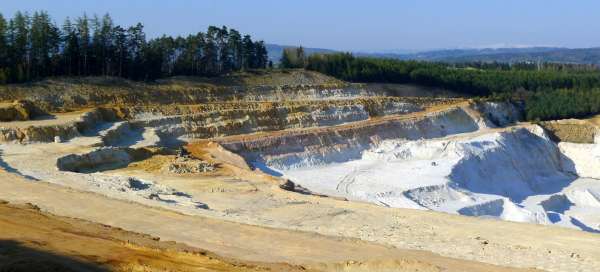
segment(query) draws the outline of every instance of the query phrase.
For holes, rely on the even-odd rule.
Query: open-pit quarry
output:
[[[223,80],[177,78],[150,84],[98,78],[74,81],[57,79],[26,85],[9,86],[1,92],[0,119],[0,199],[16,205],[30,203],[46,213],[99,223],[209,251],[220,256],[269,268],[265,264],[286,263],[272,270],[357,271],[598,271],[600,264],[600,137],[597,120],[561,120],[536,124],[523,122],[521,105],[474,100],[416,86],[348,84],[313,72],[290,71],[232,76]]]

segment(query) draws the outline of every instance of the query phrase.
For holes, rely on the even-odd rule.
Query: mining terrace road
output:
[[[433,106],[421,111],[407,114],[391,115],[380,117],[371,118],[367,120],[352,122],[338,125],[321,127],[299,128],[265,132],[260,132],[248,134],[226,136],[208,139],[196,140],[193,142],[214,141],[222,143],[240,142],[256,140],[257,139],[273,137],[279,137],[285,135],[314,134],[351,129],[361,127],[376,126],[387,122],[402,121],[417,120],[423,117],[457,108],[463,108],[468,107],[469,102],[463,99],[462,101],[449,104]]]

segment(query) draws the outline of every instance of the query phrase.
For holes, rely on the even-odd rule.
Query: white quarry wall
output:
[[[517,122],[523,119],[523,111],[521,110],[514,104],[506,102],[483,102],[475,105],[475,109],[479,111],[486,119],[489,126],[506,126]]]
[[[596,135],[595,144],[582,144],[563,142],[559,143],[560,150],[564,155],[563,160],[565,164],[572,165],[574,168],[574,172],[581,177],[585,177],[597,179],[600,179],[600,137]]]
[[[298,184],[316,193],[345,197],[351,200],[365,201],[392,207],[427,209],[472,216],[488,217],[514,221],[561,225],[591,231],[600,230],[600,182],[594,184],[578,177],[574,173],[597,175],[600,168],[600,161],[591,161],[589,152],[581,158],[571,155],[571,163],[566,163],[559,147],[550,140],[539,126],[500,131],[477,132],[436,139],[411,141],[399,139],[383,141],[378,145],[364,151],[359,159],[338,163],[310,165],[310,161],[305,161],[300,165],[281,165],[282,161],[267,162],[273,169]],[[586,147],[578,146],[582,151]]]

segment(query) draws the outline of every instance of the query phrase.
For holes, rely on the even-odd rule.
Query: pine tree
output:
[[[8,42],[7,23],[5,19],[0,12],[0,84],[8,83]]]
[[[284,48],[282,52],[282,56],[280,60],[280,67],[283,68],[287,69],[288,68],[292,68],[292,57],[291,50],[287,48]]]
[[[228,42],[229,38],[229,32],[226,26],[223,26],[221,29],[217,30],[216,40],[219,53],[219,59],[218,57],[219,67],[219,74],[224,73],[230,72],[233,68],[232,50],[231,49]]]
[[[268,54],[264,41],[259,41],[254,44],[255,52],[255,68],[259,68],[263,69],[267,67],[268,61]]]
[[[143,26],[140,22],[135,26],[131,27],[127,30],[128,36],[128,49],[130,64],[128,68],[128,74],[134,79],[143,79],[144,75],[144,66],[143,51],[146,46],[146,37],[143,31]]]
[[[67,17],[63,25],[62,31],[63,55],[62,59],[63,59],[64,70],[65,74],[69,76],[79,74],[78,70],[79,60],[80,55],[79,42],[76,28],[73,25],[69,17]]]
[[[284,48],[281,61],[280,62],[280,66],[283,68],[304,68],[305,66],[306,59],[303,47],[300,47],[296,48]]]
[[[102,27],[100,19],[95,13],[90,21],[91,29],[91,37],[90,50],[88,59],[89,69],[89,73],[92,75],[98,75],[103,74],[103,60],[105,56],[103,54],[103,39],[101,29]]]
[[[228,45],[231,51],[232,57],[232,65],[234,70],[239,70],[242,68],[243,58],[242,37],[240,33],[236,30],[235,29],[231,29],[229,33],[229,36]]]
[[[245,69],[250,69],[255,67],[255,50],[253,40],[252,42],[251,36],[247,35],[246,34],[243,38],[242,43],[242,51],[243,61],[242,68]]]
[[[196,41],[198,44],[198,48],[196,51],[195,56],[194,58],[197,62],[196,66],[198,67],[197,70],[198,71],[196,75],[208,75],[207,67],[206,62],[207,58],[206,57],[206,50],[207,46],[206,41],[206,34],[202,33],[203,32],[198,32],[198,34],[196,34]]]
[[[30,33],[30,49],[31,75],[34,78],[38,78],[47,76],[53,74],[54,67],[56,58],[58,54],[60,39],[60,34],[58,29],[51,21],[49,15],[43,11],[41,12],[35,12],[32,18]]]
[[[295,64],[295,68],[304,68],[305,66],[305,62],[306,58],[304,50],[305,49],[301,46],[296,49],[296,57],[297,63]]]
[[[50,76],[58,74],[62,70],[60,66],[62,57],[61,50],[61,41],[62,43],[61,35],[61,31],[59,27],[55,23],[51,21],[49,15],[47,15],[47,37],[46,41],[47,41],[48,54],[48,58],[50,62],[49,67],[45,76]]]
[[[203,51],[203,62],[206,68],[207,75],[213,76],[218,74],[218,50],[216,42],[216,34],[219,29],[215,27],[209,27],[205,37],[205,41]]]
[[[105,14],[102,19],[99,31],[98,38],[99,45],[97,46],[98,50],[99,59],[97,61],[100,65],[101,69],[101,73],[106,76],[111,74],[112,63],[114,55],[114,41],[115,39],[113,31],[114,26],[112,19],[109,14]]]
[[[114,49],[113,56],[115,64],[115,75],[121,77],[125,77],[125,67],[127,67],[129,59],[128,44],[128,39],[126,30],[120,26],[116,26],[112,31],[114,38]]]
[[[9,76],[16,82],[23,82],[30,79],[29,74],[30,65],[29,58],[29,16],[20,12],[17,12],[9,24],[9,42],[11,46],[9,54],[13,57],[11,58],[12,74]]]
[[[76,21],[76,26],[78,42],[79,51],[80,55],[78,57],[79,61],[78,70],[78,75],[89,75],[89,63],[91,50],[90,45],[90,35],[89,20],[86,14],[84,14],[83,17],[79,17]]]
[[[138,80],[150,80],[162,77],[181,75],[216,76],[238,70],[272,67],[268,59],[266,47],[263,41],[253,42],[250,35],[242,36],[237,30],[210,26],[205,33],[200,32],[186,37],[173,37],[165,36],[147,41],[141,22],[126,29],[119,26],[114,26],[110,15],[106,14],[101,18],[95,16],[90,20],[85,13],[73,22],[67,17],[60,29],[53,23],[48,13],[42,11],[34,13],[32,17],[19,12],[7,23],[0,13],[0,83],[23,82],[44,77],[61,75],[74,76],[102,75],[107,76],[120,76]]]

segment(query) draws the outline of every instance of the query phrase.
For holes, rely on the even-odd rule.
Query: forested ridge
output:
[[[306,57],[300,52],[290,52],[286,55],[294,56],[285,62],[292,61],[291,67],[303,66],[307,69],[319,72],[352,82],[372,82],[407,83],[438,87],[461,93],[498,100],[497,99],[525,101],[528,120],[543,120],[580,117],[600,113],[600,70],[591,65],[560,64],[548,63],[543,64],[527,63],[508,64],[504,63],[441,63],[358,57],[348,53],[326,54],[316,54]]]
[[[237,71],[272,67],[264,41],[254,41],[250,35],[244,35],[235,29],[211,26],[205,31],[182,37],[165,36],[147,39],[142,23],[126,27],[116,25],[108,14],[101,17],[83,15],[72,20],[68,17],[59,27],[47,12],[41,11],[30,14],[18,12],[10,19],[6,19],[0,13],[0,84],[26,82],[56,76],[115,76],[135,80],[150,80],[174,76],[218,76]],[[510,64],[477,62],[453,63],[411,61],[353,56],[349,53],[308,54],[301,48],[284,48],[280,68],[302,68],[319,72],[347,81],[358,82],[407,83],[438,87],[475,96],[496,99],[517,99],[526,102],[527,117],[531,120],[541,120],[577,117],[600,113],[600,70],[594,65],[521,63]]]
[[[14,83],[25,82],[52,76],[117,76],[137,80],[149,80],[178,75],[201,76],[214,76],[245,69],[265,68],[269,65],[266,48],[263,41],[253,41],[250,35],[243,35],[235,29],[210,26],[206,32],[200,32],[183,37],[164,36],[147,40],[142,23],[127,27],[116,26],[108,13],[102,17],[84,15],[73,20],[67,18],[59,28],[47,12],[41,11],[30,15],[26,13],[17,12],[12,19],[5,19],[0,13],[0,83]]]
[[[462,63],[455,64],[372,58],[356,57],[346,53],[339,54],[315,55],[309,56],[305,61],[307,69],[317,71],[349,81],[367,82],[410,83],[444,88],[472,95],[487,96],[496,93],[504,93],[522,90],[536,91],[550,89],[573,88],[585,88],[600,87],[600,71],[591,66],[558,64],[546,64],[542,65],[521,63],[513,65],[498,63]]]

